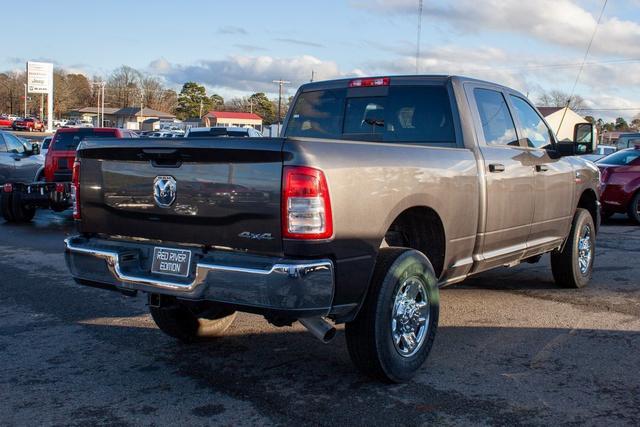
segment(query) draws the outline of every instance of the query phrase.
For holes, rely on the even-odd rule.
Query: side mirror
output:
[[[556,145],[556,152],[561,156],[573,156],[577,154],[576,152],[577,146],[573,141],[558,141]]]
[[[580,155],[593,153],[594,137],[594,127],[592,123],[579,123],[574,126],[573,141],[575,145],[575,154]]]
[[[37,155],[41,153],[41,149],[39,144],[37,143],[32,143],[31,149],[31,153],[34,155]]]

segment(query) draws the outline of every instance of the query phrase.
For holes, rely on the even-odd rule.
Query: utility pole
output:
[[[416,57],[416,74],[419,74],[420,50],[421,38],[421,24],[422,18],[423,0],[418,0],[418,19],[417,34]]]
[[[313,82],[314,81],[315,71],[313,70],[311,70],[311,77],[310,82]]]
[[[277,83],[279,86],[278,108],[277,114],[278,132],[278,136],[280,135],[281,127],[281,105],[282,97],[283,85],[291,83],[289,82],[291,81],[286,81],[281,79],[279,80],[273,80],[273,83]]]
[[[24,87],[24,118],[27,118],[27,85],[25,82]]]
[[[104,102],[105,96],[105,90],[106,82],[102,81],[104,82],[101,82],[101,107],[102,111],[101,116],[101,127],[104,127],[104,106],[105,100]]]

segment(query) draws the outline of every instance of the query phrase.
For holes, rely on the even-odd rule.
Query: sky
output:
[[[26,60],[47,60],[67,71],[106,76],[123,63],[159,77],[176,90],[186,81],[196,81],[206,86],[210,94],[217,93],[227,98],[262,91],[274,96],[278,90],[273,79],[291,80],[286,90],[292,95],[299,85],[312,79],[321,80],[350,76],[416,74],[418,0],[316,0],[155,1],[105,0],[101,2],[66,0],[31,0],[26,19],[2,19],[0,71],[24,69]],[[535,101],[543,91],[558,90],[571,93],[604,0],[424,0],[418,69],[419,74],[459,74],[501,83],[527,94]],[[588,108],[601,109],[582,113],[610,119],[621,115],[628,119],[640,113],[640,0],[609,0],[574,92],[585,98]]]

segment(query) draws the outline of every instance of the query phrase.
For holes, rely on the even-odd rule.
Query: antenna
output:
[[[416,56],[416,74],[420,73],[419,72],[420,51],[421,35],[421,25],[423,5],[423,0],[418,0],[418,20],[417,33]]]

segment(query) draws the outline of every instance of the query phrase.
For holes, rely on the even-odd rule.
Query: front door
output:
[[[3,135],[9,154],[13,159],[15,168],[14,173],[10,180],[14,182],[29,183],[34,181],[36,173],[41,165],[42,165],[41,156],[28,154],[24,145],[18,138],[11,134],[6,133]]]
[[[532,220],[534,203],[533,186],[534,176],[527,149],[521,145],[517,135],[515,123],[509,111],[505,93],[490,86],[473,85],[466,88],[468,98],[473,99],[472,108],[480,152],[484,160],[484,168],[483,173],[485,181],[484,209],[485,213],[484,222],[480,224],[479,243],[476,256],[477,265],[476,272],[519,259],[524,254]]]
[[[567,159],[556,155],[553,150],[554,141],[552,132],[538,113],[525,99],[515,94],[510,94],[509,97],[518,127],[522,144],[527,146],[527,153],[534,175],[534,211],[531,229],[527,244],[528,250],[532,254],[538,252],[542,249],[549,249],[562,241],[569,231],[573,216],[573,206],[578,202],[574,200],[575,194],[575,172],[573,167]]]
[[[0,132],[0,185],[11,181],[11,177],[14,175],[15,169],[13,154],[8,152],[3,136],[4,134]]]

